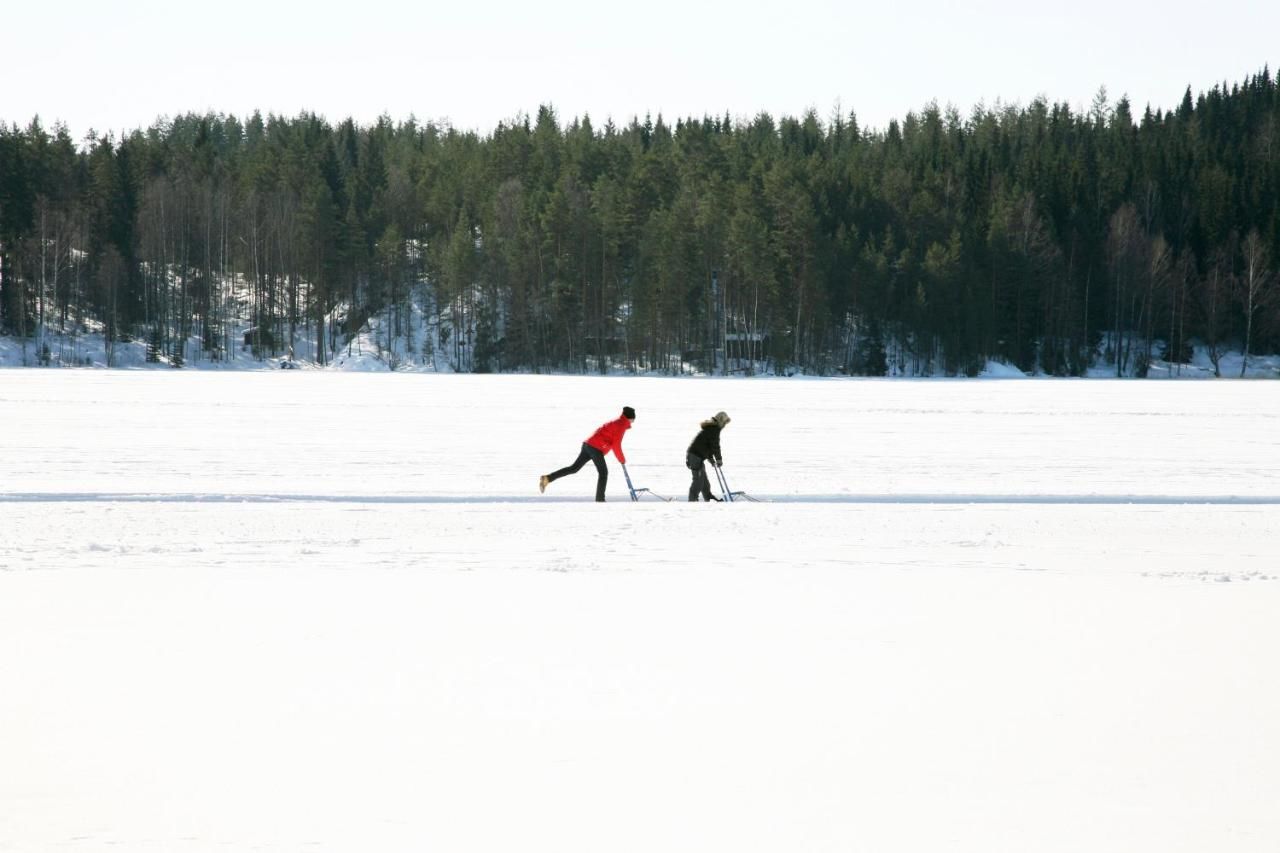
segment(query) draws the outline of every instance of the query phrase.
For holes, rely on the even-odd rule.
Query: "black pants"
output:
[[[700,495],[703,500],[710,502],[714,499],[711,492],[709,479],[705,467],[705,460],[690,451],[686,456],[686,466],[692,471],[692,480],[687,499],[692,502],[698,501]]]
[[[548,475],[548,481],[554,481],[565,476],[576,473],[585,465],[588,460],[593,462],[598,472],[598,476],[595,500],[599,502],[605,502],[605,492],[608,475],[608,469],[602,452],[584,442],[579,455],[573,464],[558,470]]]

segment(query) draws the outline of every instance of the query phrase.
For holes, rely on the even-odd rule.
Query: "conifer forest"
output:
[[[322,365],[371,319],[388,335],[403,335],[414,312],[431,318],[432,340],[411,342],[449,352],[454,370],[475,371],[788,373],[874,375],[900,370],[973,376],[990,359],[1049,375],[1079,375],[1096,363],[1114,364],[1117,375],[1143,375],[1151,360],[1186,361],[1192,345],[1257,354],[1280,351],[1280,95],[1269,69],[1246,80],[1184,95],[1174,110],[1143,110],[1101,90],[1087,109],[1046,101],[961,111],[931,104],[881,128],[861,128],[855,114],[633,119],[626,125],[560,116],[548,105],[482,133],[387,116],[368,126],[314,116],[188,114],[127,133],[72,138],[62,125],[0,126],[0,333],[35,340],[42,332],[99,329],[109,341],[145,341],[156,356],[216,361],[245,346],[262,358],[288,356],[304,341],[308,358]]]

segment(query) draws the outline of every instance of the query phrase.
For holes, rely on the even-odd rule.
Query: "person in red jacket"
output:
[[[604,457],[611,449],[620,463],[625,464],[626,460],[622,448],[622,440],[626,430],[630,429],[636,417],[634,409],[626,405],[622,411],[621,417],[601,425],[582,445],[580,453],[573,464],[546,475],[542,475],[539,480],[539,488],[542,493],[550,483],[562,477],[576,473],[590,460],[596,467],[598,475],[595,501],[604,502],[608,471]]]

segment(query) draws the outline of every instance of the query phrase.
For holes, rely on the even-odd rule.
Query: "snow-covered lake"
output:
[[[0,370],[0,851],[149,851],[1003,851],[1275,853],[1280,839],[1280,382],[761,380],[380,375],[303,371],[241,373]],[[762,503],[629,502],[621,470],[611,456],[610,503],[594,505],[591,466],[538,494],[537,476],[571,462],[586,435],[626,404],[639,414],[623,445],[634,484],[677,499],[688,489],[682,455],[700,420],[723,408],[734,417],[723,438],[728,482]]]

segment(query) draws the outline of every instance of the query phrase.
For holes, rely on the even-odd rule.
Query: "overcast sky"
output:
[[[78,140],[90,129],[116,132],[149,126],[160,116],[209,111],[249,115],[254,109],[290,115],[308,109],[336,122],[349,116],[368,124],[384,112],[397,121],[413,115],[487,133],[498,122],[552,103],[562,120],[589,113],[595,125],[645,116],[800,114],[811,107],[823,118],[855,110],[862,125],[880,127],[933,99],[967,114],[977,103],[1026,103],[1038,95],[1084,108],[1103,84],[1113,100],[1127,93],[1135,108],[1175,106],[1189,84],[1195,93],[1280,63],[1280,4],[1263,0],[1149,4],[1084,0],[1040,4],[1010,0],[922,0],[907,4],[796,0],[762,3],[655,0],[620,4],[599,0],[487,0],[437,5],[419,0],[319,0],[301,5],[224,0],[196,5],[176,0],[60,0],[54,3],[17,0],[0,11],[0,120],[25,125],[38,113],[47,128],[60,119]]]

